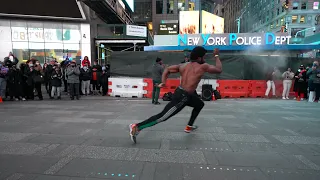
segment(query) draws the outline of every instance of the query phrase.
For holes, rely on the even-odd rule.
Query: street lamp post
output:
[[[245,9],[240,16],[236,19],[237,23],[237,29],[238,29],[237,33],[240,33],[241,21],[241,19],[243,15],[246,11]]]

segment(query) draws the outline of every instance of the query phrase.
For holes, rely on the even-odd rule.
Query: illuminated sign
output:
[[[178,37],[178,46],[215,46],[242,45],[280,45],[289,44],[289,41],[291,37],[286,34],[282,33],[277,34],[269,33],[261,34],[257,34],[253,33],[253,34],[246,33],[238,34],[233,33],[229,34],[188,34],[190,35],[184,34],[185,35],[179,34]]]

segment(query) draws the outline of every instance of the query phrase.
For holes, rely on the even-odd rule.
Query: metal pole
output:
[[[240,33],[241,19],[242,18],[238,18],[238,23],[237,21],[238,27],[238,33]]]
[[[134,43],[134,51],[136,51],[136,43]]]

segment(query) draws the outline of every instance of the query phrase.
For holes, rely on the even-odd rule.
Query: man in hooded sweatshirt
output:
[[[152,72],[153,84],[152,101],[153,104],[157,105],[161,104],[158,101],[160,92],[160,88],[158,86],[161,82],[162,76],[164,69],[163,63],[161,58],[157,58],[156,61],[156,62],[153,66]]]

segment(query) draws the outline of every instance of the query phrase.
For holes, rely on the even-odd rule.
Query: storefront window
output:
[[[39,61],[43,64],[45,61],[44,47],[44,43],[39,43],[29,42],[29,47],[30,59],[35,59]]]
[[[13,42],[12,45],[13,50],[13,54],[18,58],[20,62],[24,62],[30,59],[29,48],[28,42]]]
[[[64,58],[68,57],[70,59],[76,60],[80,60],[81,58],[81,52],[80,45],[79,43],[77,44],[64,44],[63,50]]]
[[[31,42],[44,42],[44,34],[43,23],[41,22],[28,22],[27,26],[28,26],[27,32],[28,34],[28,41]]]
[[[62,43],[63,36],[62,29],[62,23],[44,23],[44,30],[45,42],[60,42]]]
[[[2,59],[7,56],[8,56],[9,52],[13,51],[12,50],[12,46],[11,35],[10,21],[8,20],[0,20],[0,53],[0,59]]]
[[[297,19],[298,17],[299,16],[295,15],[293,16],[292,17],[292,23],[297,23]]]
[[[52,59],[56,58],[58,62],[60,62],[64,60],[65,60],[63,56],[64,56],[63,51],[63,43],[45,43],[45,54],[46,62],[48,62]]]

